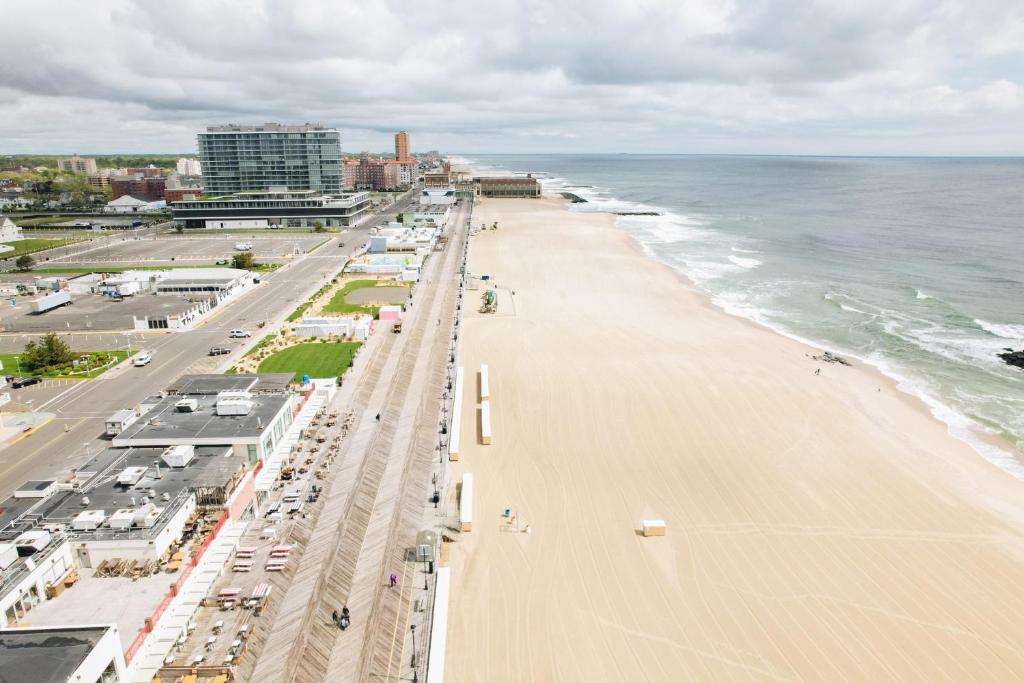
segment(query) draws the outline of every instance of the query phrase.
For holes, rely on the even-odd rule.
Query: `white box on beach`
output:
[[[656,536],[662,536],[666,535],[667,526],[664,520],[655,519],[651,520],[642,520],[641,524],[642,532],[645,537]]]
[[[456,375],[454,387],[454,399],[452,409],[451,427],[449,437],[448,452],[450,461],[455,461],[459,460],[462,403],[463,399],[463,388],[464,368],[460,365],[456,371]]]
[[[464,473],[463,477],[459,502],[459,507],[460,529],[464,532],[472,531],[473,492],[473,477],[472,473]]]
[[[483,400],[481,404],[481,443],[485,445],[490,445],[492,441],[491,423],[490,404],[489,400]]]
[[[489,399],[489,370],[487,364],[481,364],[480,369],[480,397],[482,400]]]

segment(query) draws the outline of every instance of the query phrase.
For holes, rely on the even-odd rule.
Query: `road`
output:
[[[102,438],[105,419],[117,409],[135,406],[145,397],[158,392],[182,374],[218,371],[259,339],[255,324],[266,319],[268,333],[297,306],[338,272],[349,255],[365,242],[369,230],[406,208],[415,195],[411,193],[384,212],[361,225],[331,239],[318,249],[281,270],[264,277],[256,288],[218,310],[193,330],[146,337],[145,348],[153,354],[153,362],[145,367],[119,366],[95,380],[80,382],[53,397],[42,393],[32,404],[35,410],[54,414],[55,418],[20,440],[0,450],[0,500],[26,480],[53,478],[67,473],[110,443]],[[236,328],[254,329],[254,337],[239,344],[227,338],[228,331]],[[232,355],[209,359],[207,352],[211,346],[226,346],[236,349]],[[32,389],[12,391],[13,400],[25,401]]]

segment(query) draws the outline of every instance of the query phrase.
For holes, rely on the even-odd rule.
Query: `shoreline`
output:
[[[470,271],[490,274],[502,291],[497,315],[466,311],[460,353],[468,384],[462,407],[461,461],[449,463],[453,490],[463,472],[474,473],[474,525],[451,546],[452,585],[446,675],[452,680],[702,679],[743,676],[759,678],[865,678],[1002,677],[1024,673],[1024,653],[1014,635],[1023,631],[1024,519],[1020,481],[976,454],[892,380],[867,363],[846,368],[806,361],[818,349],[720,309],[676,269],[649,256],[611,214],[569,211],[561,199],[480,201],[473,223],[499,221],[500,228],[471,238]],[[479,363],[489,364],[494,442],[480,444],[475,376]],[[667,537],[645,540],[634,531],[640,519],[666,519]],[[508,533],[507,507],[528,526],[530,533]]]
[[[835,351],[863,372],[875,373],[882,385],[897,392],[906,399],[907,405],[923,412],[930,418],[943,425],[951,437],[966,444],[975,451],[980,458],[1024,482],[1024,453],[1005,437],[984,432],[971,426],[965,426],[966,435],[957,434],[953,425],[939,417],[937,412],[944,410],[963,420],[969,420],[953,408],[915,388],[902,386],[912,380],[894,373],[890,374],[881,366],[849,350],[839,349]],[[731,312],[726,308],[715,303],[713,296],[698,285],[683,272],[666,263],[650,252],[638,238],[618,223],[619,215],[605,211],[587,211],[591,215],[610,216],[617,230],[623,234],[636,253],[666,269],[676,276],[689,292],[695,296],[700,304],[740,322],[782,337],[813,351],[820,353],[831,350],[820,343],[774,327],[741,314]],[[570,211],[573,203],[556,192],[545,192],[542,197],[563,203],[565,211]],[[987,455],[982,450],[982,446],[998,450],[998,455]],[[1009,460],[1005,465],[998,461]]]

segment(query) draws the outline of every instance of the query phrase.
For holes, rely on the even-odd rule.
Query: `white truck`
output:
[[[31,309],[33,314],[41,314],[62,306],[71,304],[72,300],[69,292],[59,291],[39,297],[31,302]]]
[[[238,251],[251,251],[253,247],[252,243],[248,242],[239,242],[234,245],[234,249]]]

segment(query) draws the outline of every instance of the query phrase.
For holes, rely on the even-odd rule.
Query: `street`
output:
[[[143,347],[153,355],[153,362],[141,369],[125,363],[92,381],[81,381],[56,393],[50,388],[41,388],[32,403],[33,410],[54,414],[54,418],[27,436],[0,450],[0,496],[5,497],[26,480],[54,478],[68,472],[109,444],[103,437],[105,418],[118,409],[133,407],[147,396],[157,393],[183,373],[221,371],[264,334],[273,331],[293,309],[339,272],[347,257],[366,241],[369,230],[404,209],[416,195],[411,194],[360,226],[334,237],[318,249],[281,270],[263,277],[261,283],[235,301],[213,312],[193,330],[156,336],[144,335]],[[252,329],[254,336],[241,342],[227,339],[228,331],[236,328]],[[231,356],[207,357],[211,346],[225,346],[234,350]],[[12,390],[12,402],[24,402],[32,389]],[[256,330],[256,323],[266,321],[265,330]],[[133,349],[141,335],[133,335]]]

